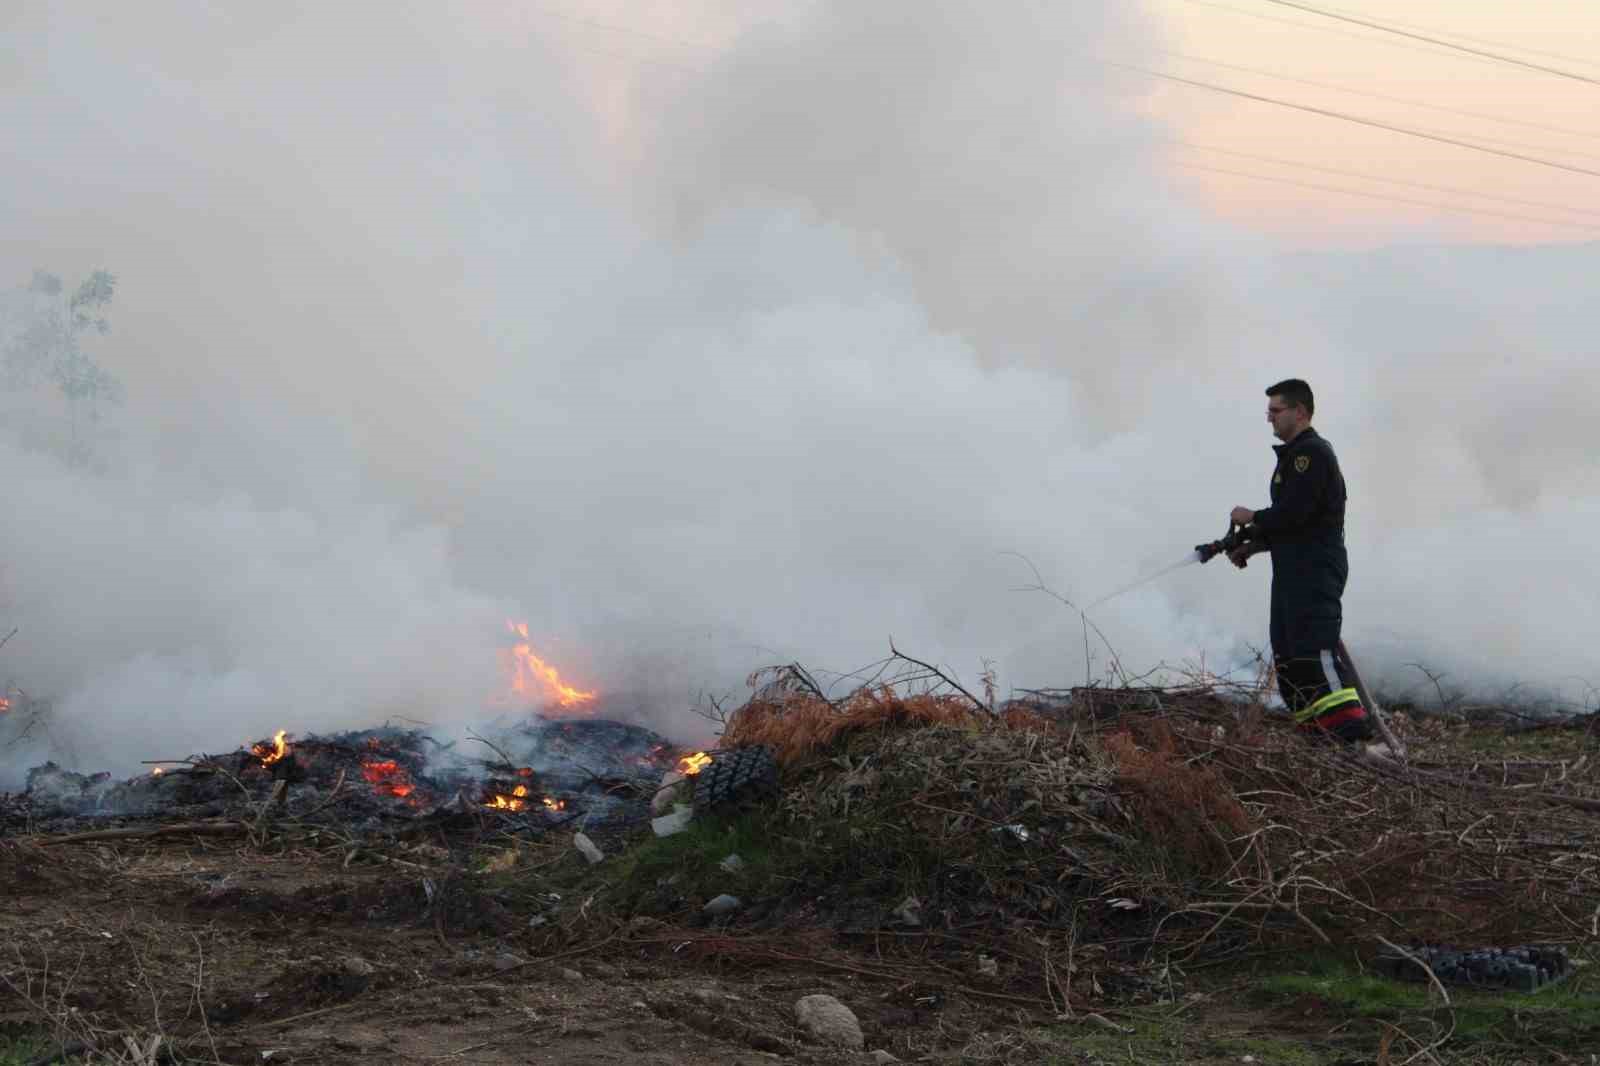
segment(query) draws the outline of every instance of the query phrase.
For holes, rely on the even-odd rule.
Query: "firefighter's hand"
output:
[[[1246,544],[1233,549],[1226,554],[1228,558],[1237,568],[1242,569],[1246,568],[1248,558],[1256,552],[1256,548],[1252,545]]]
[[[1254,520],[1255,512],[1251,509],[1241,506],[1235,506],[1230,513],[1230,520],[1234,525],[1243,526],[1251,524]]]

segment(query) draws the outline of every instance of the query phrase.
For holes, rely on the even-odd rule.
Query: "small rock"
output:
[[[902,1061],[886,1050],[880,1049],[872,1051],[871,1056],[874,1062],[880,1066],[885,1066],[885,1064],[896,1063]]]
[[[652,798],[651,809],[653,815],[661,815],[669,811],[680,798],[683,790],[680,783],[684,780],[684,776],[676,771],[668,771],[662,778],[659,788]]]
[[[358,956],[349,956],[342,960],[341,966],[345,974],[354,977],[368,977],[375,973],[375,966]]]
[[[576,981],[584,979],[584,974],[576,970],[568,968],[562,968],[559,972],[562,979],[568,981]]]
[[[498,972],[504,972],[518,967],[523,965],[524,961],[513,954],[507,953],[502,953],[495,958],[494,967]]]
[[[605,855],[584,833],[576,833],[573,839],[574,846],[590,864],[597,864],[604,861]]]
[[[900,924],[908,926],[921,926],[921,901],[916,897],[912,896],[905,899],[892,913],[891,918]]]
[[[998,963],[996,959],[986,955],[978,955],[977,970],[981,976],[990,977],[998,977]]]
[[[694,988],[688,993],[689,997],[706,1006],[711,1006],[721,1001],[723,997],[719,990],[711,988]]]
[[[538,928],[548,923],[548,918],[542,915],[535,915],[528,920],[528,928]]]
[[[721,894],[709,901],[703,908],[703,913],[712,917],[717,917],[732,913],[741,907],[741,902],[737,897],[726,894]]]
[[[693,817],[693,807],[682,804],[676,804],[673,813],[652,819],[652,829],[657,837],[667,837],[685,830]]]
[[[737,875],[745,869],[746,864],[742,858],[736,854],[731,854],[719,862],[719,868],[728,873]]]
[[[860,1051],[864,1045],[864,1037],[857,1018],[849,1008],[831,995],[813,994],[801,998],[795,1005],[797,1022],[816,1042]]]

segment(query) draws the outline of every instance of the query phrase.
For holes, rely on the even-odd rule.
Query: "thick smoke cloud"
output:
[[[111,333],[84,346],[126,384],[126,400],[92,428],[93,461],[67,463],[39,429],[62,415],[39,390],[3,394],[0,619],[20,632],[0,653],[0,676],[57,699],[56,745],[90,769],[232,745],[275,729],[322,730],[405,717],[457,727],[483,713],[510,617],[565,671],[687,739],[707,728],[685,710],[699,693],[736,694],[748,669],[789,659],[843,672],[898,646],[973,679],[991,660],[1004,687],[1072,683],[1086,675],[1079,618],[1029,585],[1026,555],[1055,590],[1083,603],[1217,534],[1230,505],[1263,501],[1270,460],[1261,386],[1291,373],[1312,379],[1353,490],[1347,635],[1374,675],[1414,684],[1419,660],[1472,688],[1531,681],[1582,700],[1596,580],[1586,540],[1600,503],[1582,404],[1596,389],[1595,314],[1581,292],[1596,250],[1399,247],[1385,253],[1292,256],[1219,224],[1168,184],[1133,87],[1069,56],[1102,47],[1126,57],[1160,41],[1130,4],[1027,4],[1000,20],[959,4],[810,4],[758,21],[731,5],[682,3],[638,12],[599,5],[428,14],[375,5],[283,5],[244,13],[12,6],[0,117],[11,130],[0,188],[4,275],[118,273]],[[1180,571],[1093,614],[1129,668],[1188,662],[1232,669],[1265,640],[1265,566],[1239,574],[1213,566]]]

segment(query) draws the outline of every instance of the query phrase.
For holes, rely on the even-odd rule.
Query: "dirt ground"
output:
[[[0,1033],[71,1040],[135,1033],[142,1044],[159,1034],[188,1061],[235,1063],[359,1063],[716,1064],[873,1061],[870,1057],[809,1046],[800,1039],[792,1004],[809,993],[833,994],[859,1015],[869,1050],[886,1049],[902,1059],[961,1047],[989,1029],[1017,1026],[1015,1013],[964,1004],[922,1002],[854,975],[766,969],[719,973],[706,965],[616,946],[533,962],[524,936],[473,929],[471,906],[452,913],[442,872],[423,867],[342,865],[338,853],[263,854],[235,840],[173,839],[37,847],[0,840]]]
[[[889,1062],[994,1064],[1263,1063],[1334,1066],[1410,1059],[1434,1033],[1415,1011],[1396,1024],[1346,1012],[1312,992],[1268,1003],[1250,995],[1248,983],[1192,982],[1165,1004],[1106,1001],[1097,1018],[1062,1019],[1028,1001],[874,976],[870,950],[854,965],[791,963],[736,964],[661,937],[621,937],[551,954],[549,931],[465,885],[444,846],[352,854],[337,848],[257,846],[241,835],[173,837],[47,844],[26,836],[0,837],[0,1066],[24,1066],[61,1045],[100,1048],[100,1056],[67,1061],[327,1064],[443,1063],[678,1066]],[[1507,1011],[1492,1040],[1462,1058],[1438,1051],[1434,1061],[1474,1063],[1588,1062],[1587,1057],[1538,1047],[1551,1023],[1521,1008]],[[866,1040],[861,1053],[818,1046],[796,1024],[795,1001],[813,993],[831,994],[856,1013]],[[542,884],[540,864],[525,857],[510,874]],[[580,862],[565,841],[550,844],[548,862]],[[1600,1004],[1592,1004],[1597,1023],[1562,1046],[1581,1047],[1584,1034],[1600,1034]],[[568,898],[559,907],[567,919],[586,904]],[[135,1055],[159,1038],[165,1055]]]
[[[89,1041],[118,1055],[90,1061],[135,1062],[124,1038],[146,1047],[159,1035],[171,1062],[365,1064],[383,1063],[602,1064],[749,1066],[773,1063],[870,1063],[876,1050],[905,1062],[1130,1062],[1125,1054],[1098,1056],[1127,1042],[1114,1023],[1061,1023],[1038,1010],[875,980],[864,957],[861,974],[808,967],[733,967],[615,943],[536,961],[527,933],[503,932],[462,900],[452,906],[446,872],[421,865],[343,865],[340,853],[264,854],[238,839],[174,838],[42,846],[22,841],[0,842],[0,1064],[23,1063],[60,1044]],[[1328,1028],[1318,1019],[1246,1011],[1217,1017],[1225,1031],[1192,1036],[1170,1061],[1231,1063],[1291,1035],[1297,1043]],[[809,1044],[796,1024],[794,1003],[813,992],[834,995],[858,1016],[866,1040],[862,1053]],[[30,1050],[26,1057],[6,1057],[6,1040]]]

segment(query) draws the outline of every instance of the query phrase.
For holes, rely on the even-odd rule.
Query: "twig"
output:
[[[257,1029],[278,1026],[307,1019],[336,1011],[347,1009],[361,1001],[353,1000],[348,1002],[295,1015],[280,1019],[258,1023],[246,1029]]]
[[[263,827],[269,811],[283,804],[288,782],[281,778],[275,782],[269,798],[263,802],[252,827],[252,836]]]
[[[1036,566],[1026,556],[1014,551],[1004,551],[999,554],[1014,556],[1023,561],[1034,575],[1035,585],[1016,588],[1011,591],[1034,591],[1043,592],[1079,614],[1083,627],[1083,635],[1086,677],[1085,686],[1092,684],[1091,661],[1089,647],[1088,632],[1091,628],[1108,650],[1112,670],[1126,678],[1121,666],[1120,658],[1101,629],[1088,618],[1086,611],[1065,597],[1046,586]]]
[[[209,821],[157,827],[137,827],[90,831],[62,836],[47,837],[34,841],[41,846],[111,840],[143,839],[170,836],[193,835],[205,836],[218,835],[233,835],[249,832],[243,822],[231,821]]]
[[[500,756],[504,765],[510,769],[516,769],[516,765],[504,750],[490,741],[478,735],[474,732],[469,732],[469,738],[484,744]]]
[[[1433,986],[1439,993],[1445,1005],[1450,1007],[1451,1001],[1447,990],[1427,962],[1408,950],[1397,945],[1380,935],[1376,939],[1386,947],[1412,962],[1422,969]]]
[[[347,768],[341,768],[334,787],[326,799],[316,807],[300,815],[296,820],[301,822],[325,809],[333,803],[339,795],[346,778]]]
[[[929,664],[901,653],[895,647],[891,637],[890,648],[894,657],[902,659],[928,671],[959,692],[970,701],[976,709],[992,716],[995,712],[957,682],[950,678],[937,668]]]
[[[194,985],[194,1001],[199,1014],[202,1028],[212,1052],[214,1064],[220,1062],[218,1051],[213,1035],[210,1029],[203,998],[204,962],[203,948],[197,934],[191,933],[197,952],[197,961]]]

